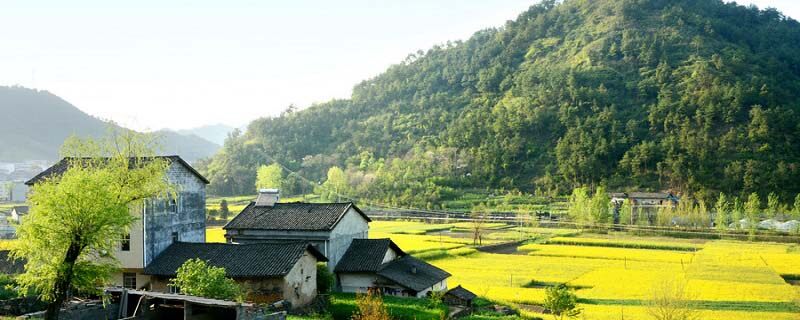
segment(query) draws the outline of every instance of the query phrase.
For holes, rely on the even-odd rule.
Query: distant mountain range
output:
[[[176,132],[184,135],[194,135],[202,138],[221,146],[223,145],[229,133],[236,129],[236,128],[222,124],[216,124],[214,125],[207,125],[194,128],[190,129],[178,130]]]
[[[80,136],[101,136],[107,132],[110,123],[88,115],[71,104],[50,92],[19,87],[0,87],[0,157],[0,161],[49,160],[58,160],[60,147],[65,139],[74,134]],[[193,134],[183,134],[173,131],[164,130],[153,133],[160,135],[163,140],[163,154],[176,154],[191,162],[210,156],[219,149],[219,145]]]

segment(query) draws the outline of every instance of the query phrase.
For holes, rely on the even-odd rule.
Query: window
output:
[[[122,239],[121,242],[121,251],[130,251],[130,234],[125,234]]]
[[[136,273],[129,273],[125,272],[127,273],[123,273],[123,287],[126,288],[131,289],[135,289],[137,288],[136,279]]]
[[[168,201],[167,209],[169,213],[177,213],[178,211],[178,206],[177,202],[178,202],[176,198],[170,198]]]
[[[172,241],[173,243],[181,241],[180,240],[179,233],[177,232],[172,232]]]

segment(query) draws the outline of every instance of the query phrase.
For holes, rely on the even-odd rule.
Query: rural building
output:
[[[352,203],[278,203],[279,197],[278,189],[261,190],[255,202],[251,202],[247,207],[224,227],[227,243],[277,243],[297,241],[304,241],[312,244],[329,259],[328,266],[332,272],[354,239],[363,239],[368,237],[370,218]]]
[[[624,201],[630,201],[631,207],[634,213],[631,219],[636,220],[640,214],[644,214],[651,222],[655,221],[655,216],[660,208],[678,206],[679,198],[671,192],[631,192],[629,193],[610,193],[611,202],[614,207],[614,215],[615,223],[619,223],[619,211]]]
[[[447,290],[447,280],[451,275],[447,272],[405,253],[391,239],[354,239],[348,249],[335,269],[339,289],[343,292],[365,292],[370,289],[378,289],[384,294],[408,297],[424,297],[433,292],[441,292]]]
[[[165,156],[157,158],[168,160],[169,164],[166,175],[169,182],[176,187],[176,196],[168,199],[158,198],[147,199],[142,208],[132,209],[131,214],[137,217],[129,235],[121,239],[119,249],[114,253],[121,264],[122,273],[115,275],[113,281],[115,285],[132,289],[149,288],[150,277],[143,274],[143,270],[160,254],[172,244],[178,242],[205,242],[205,208],[206,194],[205,189],[209,181],[178,156]],[[71,164],[75,163],[74,159],[65,158],[37,175],[25,184],[30,186],[49,178],[59,176],[68,170]]]
[[[28,214],[29,210],[29,206],[13,206],[10,212],[10,219],[14,221],[16,223],[20,223],[22,217],[23,217]]]
[[[442,298],[443,302],[448,305],[453,306],[459,306],[467,308],[472,308],[473,303],[475,298],[478,296],[460,285],[447,291]]]
[[[316,263],[326,261],[325,257],[311,245],[303,242],[277,244],[273,243],[239,244],[211,243],[188,243],[178,242],[170,246],[145,268],[145,274],[152,276],[151,285],[153,291],[170,292],[176,291],[169,286],[169,281],[175,277],[178,268],[188,260],[196,258],[205,261],[210,265],[225,268],[227,276],[238,282],[247,294],[246,301],[261,303],[271,303],[282,300],[289,302],[293,306],[303,306],[311,302],[317,295],[316,276]]]

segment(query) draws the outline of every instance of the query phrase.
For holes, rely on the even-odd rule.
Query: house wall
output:
[[[144,262],[143,258],[144,246],[143,240],[144,235],[142,225],[142,208],[137,208],[132,210],[131,214],[136,216],[137,220],[133,224],[130,231],[130,251],[121,251],[121,243],[117,245],[115,253],[116,258],[120,261],[122,268],[133,269],[144,269]]]
[[[330,238],[327,243],[326,254],[329,270],[333,271],[335,266],[337,265],[341,258],[347,250],[354,239],[363,239],[368,238],[369,226],[367,220],[362,217],[356,210],[351,208],[341,219],[331,232]]]
[[[298,261],[287,275],[284,277],[283,290],[285,300],[290,302],[293,307],[305,306],[313,301],[317,294],[316,279],[317,281],[316,268],[317,260],[310,252],[306,251],[304,255]]]
[[[137,289],[149,289],[152,287],[153,283],[151,276],[143,274],[143,269],[130,269],[125,268],[118,272],[112,273],[111,286],[119,287],[123,287],[123,273],[136,273],[136,279]]]
[[[378,280],[378,276],[373,273],[338,273],[338,278],[340,285],[341,291],[347,293],[365,293],[369,288],[374,287],[377,280]]]
[[[179,241],[186,242],[205,242],[205,184],[194,174],[188,169],[179,163],[173,162],[168,169],[167,176],[169,182],[176,186],[178,195],[177,213],[169,211],[168,201],[164,199],[152,199],[147,202],[144,209],[144,216],[142,220],[143,230],[143,261],[144,267],[173,242],[173,233],[177,233]]]
[[[435,292],[439,292],[446,291],[448,286],[447,283],[447,279],[435,284],[431,287],[421,291],[417,293],[416,297],[421,298],[426,297],[431,291]]]

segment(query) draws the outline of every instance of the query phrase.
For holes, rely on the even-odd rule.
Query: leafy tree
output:
[[[543,306],[553,315],[554,319],[564,319],[577,317],[581,312],[581,310],[577,308],[577,296],[568,288],[563,284],[560,284],[546,289],[546,294]]]
[[[717,230],[721,232],[726,231],[731,219],[731,205],[725,193],[720,193],[720,194],[715,205],[716,217],[715,221]]]
[[[743,219],[744,215],[744,205],[738,197],[734,197],[732,211],[732,218],[736,229],[740,229],[741,227],[741,220]]]
[[[226,199],[222,199],[220,202],[219,214],[221,219],[223,220],[227,220],[230,214],[228,204]]]
[[[325,263],[317,263],[317,280],[316,278],[317,285],[317,289],[319,293],[323,294],[331,292],[334,288],[333,287],[335,279],[334,275],[330,271]]]
[[[592,218],[593,223],[598,223],[602,224],[611,222],[610,205],[610,199],[606,192],[605,187],[598,187],[594,195],[591,200],[591,204]]]
[[[176,277],[170,281],[172,285],[178,287],[183,294],[217,299],[230,300],[242,300],[243,296],[242,289],[233,279],[227,278],[225,268],[211,266],[201,259],[189,259],[178,269]]]
[[[795,197],[792,214],[792,217],[795,219],[800,219],[800,193],[795,196]]]
[[[341,201],[341,197],[349,192],[349,185],[347,179],[347,177],[342,169],[334,166],[329,169],[327,175],[327,179],[322,185],[322,192],[325,198],[331,200]]]
[[[748,200],[744,204],[744,213],[747,218],[748,222],[748,229],[751,239],[754,237],[757,225],[760,221],[761,206],[761,202],[759,197],[757,193],[752,193],[748,196]]]
[[[471,228],[473,235],[473,245],[481,245],[483,233],[485,232],[488,215],[487,208],[482,204],[473,208],[470,214],[470,222]]]
[[[256,187],[257,190],[264,189],[281,189],[282,185],[282,169],[279,165],[274,163],[270,165],[263,165],[257,170]]]
[[[18,245],[14,247],[12,254],[14,258],[27,260],[24,273],[17,278],[23,289],[36,291],[48,303],[45,319],[57,319],[60,308],[70,293],[98,293],[98,288],[109,281],[112,273],[117,269],[118,263],[110,252],[115,252],[119,239],[129,232],[131,225],[136,219],[131,210],[140,207],[145,199],[170,193],[171,187],[166,183],[165,175],[168,164],[165,159],[153,158],[152,141],[132,133],[118,133],[111,137],[97,140],[72,138],[65,142],[62,152],[69,163],[69,168],[62,175],[49,178],[34,185],[29,194],[30,213],[17,229]]]
[[[585,224],[592,222],[591,211],[591,199],[588,194],[588,190],[584,187],[580,187],[573,190],[572,194],[569,199],[569,206],[568,213],[571,218],[577,222]]]
[[[634,217],[633,207],[629,199],[624,199],[621,204],[619,210],[619,224],[633,224],[633,220],[635,216]]]
[[[777,194],[773,192],[770,192],[767,198],[767,208],[766,213],[768,218],[775,218],[781,213],[782,205],[779,198]]]

